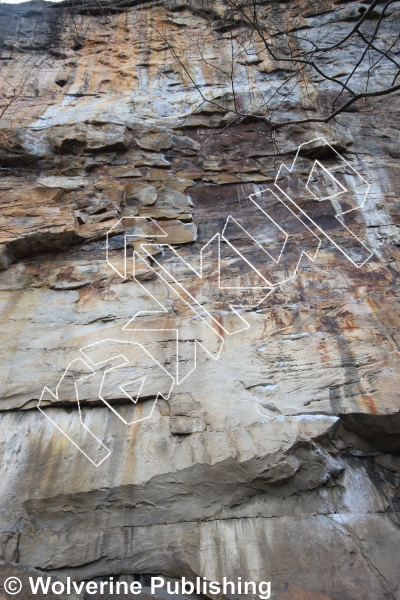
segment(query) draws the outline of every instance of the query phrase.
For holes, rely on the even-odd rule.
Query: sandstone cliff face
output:
[[[62,579],[72,575],[76,581],[116,575],[126,579],[158,573],[168,578],[193,577],[271,580],[274,599],[377,600],[400,598],[398,559],[399,533],[400,413],[400,315],[398,307],[399,233],[399,96],[361,103],[329,124],[282,129],[272,141],[263,122],[246,120],[224,129],[228,114],[199,95],[249,107],[280,82],[281,66],[254,59],[255,52],[239,59],[234,91],[208,62],[229,60],[232,38],[219,27],[210,28],[207,14],[192,4],[152,2],[106,10],[33,1],[22,5],[0,5],[1,74],[18,93],[3,90],[12,101],[0,120],[1,257],[0,292],[2,331],[0,552],[3,574],[27,574],[31,568]],[[316,138],[325,138],[349,162],[342,172],[338,155],[320,139],[298,160],[300,180],[308,175],[316,157],[325,168],[350,181],[349,164],[371,187],[363,207],[345,222],[374,255],[359,269],[357,254],[367,251],[352,239],[348,251],[355,264],[337,249],[350,240],[339,222],[322,224],[333,234],[323,242],[314,261],[302,256],[296,276],[272,291],[229,249],[222,257],[221,276],[227,287],[246,284],[245,307],[237,314],[230,309],[231,295],[217,291],[214,245],[204,255],[202,278],[197,273],[201,248],[223,229],[230,215],[258,230],[260,219],[248,197],[273,185],[279,163],[292,164],[298,146]],[[360,4],[323,2],[318,15],[304,17],[303,27],[342,31]],[[289,99],[280,97],[276,109],[282,118],[306,114],[311,101],[332,94],[330,87],[311,80]],[[119,386],[133,381],[139,349],[140,343],[159,361],[158,372],[152,360],[140,364],[155,385],[135,407]],[[304,233],[294,233],[295,244],[277,277],[281,281],[297,264],[297,247],[317,250]],[[262,270],[268,260],[234,227],[230,239]],[[137,217],[151,218],[166,234],[162,239],[147,230],[148,252],[141,249]],[[332,57],[332,70],[348,71],[353,52],[350,44]],[[109,373],[102,403],[98,391],[105,371],[115,364],[122,347],[131,364]],[[196,73],[197,88],[167,47],[171,39]],[[281,234],[263,221],[271,254]],[[316,222],[324,223],[326,201],[311,206]],[[148,419],[126,425],[151,413],[157,391],[165,393]],[[277,219],[291,227],[288,215],[275,206]],[[387,38],[398,19],[394,2]],[[192,48],[202,40],[206,61]],[[131,250],[136,250],[136,279],[132,275]],[[92,463],[55,425],[86,451]],[[175,280],[159,277],[166,265]],[[204,320],[199,307],[212,317],[212,328]],[[96,442],[81,426],[80,419],[98,438]],[[128,238],[127,274],[124,270],[126,234]],[[224,7],[217,4],[211,7],[222,17]],[[177,295],[181,284],[190,296]]]

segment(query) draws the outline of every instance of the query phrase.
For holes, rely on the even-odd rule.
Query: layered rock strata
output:
[[[282,82],[282,65],[256,60],[257,49],[238,56],[234,98],[224,76],[209,65],[229,61],[233,36],[217,21],[211,28],[209,13],[195,4],[154,2],[112,5],[64,2],[61,6],[36,0],[18,5],[0,5],[1,75],[15,93],[3,88],[9,104],[0,121],[1,256],[0,291],[2,329],[0,402],[1,454],[0,554],[4,576],[41,572],[64,581],[109,578],[147,581],[152,573],[169,579],[205,577],[272,581],[273,599],[378,600],[400,598],[398,573],[400,440],[399,377],[400,314],[398,309],[399,233],[399,98],[395,95],[360,103],[330,123],[282,128],[272,137],[265,121],[247,119],[227,127],[231,103],[240,101],[245,111]],[[313,220],[329,230],[313,260],[303,255],[295,277],[276,287],[266,284],[233,253],[222,255],[222,278],[226,285],[249,287],[240,313],[247,325],[239,331],[229,301],[216,289],[215,254],[205,255],[203,277],[197,274],[202,247],[222,232],[230,216],[257,228],[260,217],[248,197],[273,187],[279,163],[292,165],[298,146],[319,138],[299,160],[299,181],[306,179],[316,159],[328,172],[340,174],[337,150],[370,187],[364,204],[344,222],[373,255],[362,267],[356,262],[361,246],[323,212],[336,201],[311,204]],[[112,373],[103,403],[98,394],[100,379],[123,347],[132,349],[132,343],[143,343],[164,369],[155,386],[136,407],[118,386],[129,380],[131,369]],[[312,16],[303,16],[302,27],[340,37],[359,9],[359,3],[326,3]],[[309,115],[311,101],[332,96],[332,87],[312,79],[289,98],[280,96],[276,110],[282,120]],[[159,276],[165,266],[213,319],[213,328]],[[261,272],[267,261],[240,231],[232,230],[230,240]],[[147,253],[129,228],[141,218],[162,228],[164,239],[147,234]],[[176,360],[184,379],[158,402],[150,418],[126,426],[151,411],[157,391],[165,391]],[[277,279],[298,264],[296,251],[309,243],[305,230],[292,231],[295,242]],[[354,50],[350,44],[332,56],[332,71],[349,72]],[[167,43],[171,40],[197,76],[195,86]],[[123,271],[126,246],[137,255],[136,276]],[[264,235],[271,252],[282,240],[270,221]],[[99,348],[94,376],[80,349]],[[384,36],[392,37],[400,3],[394,3]],[[96,463],[108,456],[97,468],[54,424],[85,448]],[[80,418],[101,442],[96,448],[80,424]],[[193,40],[202,41],[207,60],[195,53]],[[137,329],[165,330],[153,339]],[[212,7],[220,20],[225,16],[223,2]],[[291,220],[275,209],[290,233]],[[339,250],[348,244],[354,263]],[[372,31],[380,12],[365,24]],[[194,362],[194,339],[210,352],[200,347]],[[184,343],[176,352],[176,330]],[[154,365],[145,364],[146,374],[154,373]],[[40,398],[47,418],[36,407]],[[55,388],[65,373],[59,395]]]

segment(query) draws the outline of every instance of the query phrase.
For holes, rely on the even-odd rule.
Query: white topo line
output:
[[[290,168],[281,163],[274,184],[275,191],[269,187],[249,196],[250,201],[255,205],[265,219],[276,227],[285,238],[278,258],[274,258],[262,244],[232,215],[227,218],[223,230],[206,243],[200,250],[200,267],[199,272],[180,255],[178,251],[164,240],[161,246],[170,252],[201,281],[204,275],[203,256],[212,243],[217,243],[217,287],[222,293],[229,290],[258,292],[261,298],[254,304],[244,305],[248,308],[257,308],[278,287],[296,277],[300,263],[304,255],[314,262],[321,245],[320,234],[325,237],[357,268],[363,266],[372,255],[371,251],[343,222],[340,217],[363,206],[371,185],[323,138],[319,137],[300,145]],[[44,388],[37,407],[70,442],[97,468],[110,456],[111,451],[89,428],[83,421],[77,384],[97,374],[94,368],[110,362],[111,358],[94,362],[86,355],[89,349],[108,342],[135,345],[148,356],[156,368],[161,369],[169,381],[168,389],[157,391],[149,416],[127,421],[105,396],[103,390],[107,374],[115,369],[131,364],[123,354],[112,355],[112,361],[120,357],[121,361],[104,371],[98,393],[98,399],[128,426],[151,417],[159,397],[168,400],[174,386],[180,386],[197,367],[197,346],[201,347],[214,361],[219,359],[225,342],[224,335],[233,335],[251,327],[240,311],[244,308],[243,304],[228,303],[229,308],[241,324],[233,331],[229,330],[204,307],[193,295],[151,252],[152,247],[161,245],[158,240],[169,236],[156,221],[148,217],[122,217],[108,232],[106,238],[106,262],[123,279],[127,279],[127,249],[131,241],[145,239],[139,247],[146,257],[151,258],[151,264],[133,250],[133,281],[140,286],[159,308],[152,311],[137,311],[121,330],[149,334],[149,342],[153,333],[172,333],[175,338],[175,365],[171,366],[173,376],[143,344],[106,338],[79,349],[85,359],[79,358],[70,362],[53,393],[48,387]],[[296,203],[294,192],[283,189],[281,180],[285,173],[294,174],[299,156],[306,146],[318,142],[327,145],[366,189],[361,202],[357,207],[335,214],[336,218],[349,233],[369,254],[360,265]],[[183,377],[179,369],[180,332],[178,328],[141,328],[133,326],[133,322],[142,316],[166,315],[168,311],[136,277],[137,264],[140,261],[154,274],[211,330],[218,341],[218,351],[211,352],[199,339],[193,339],[193,366]],[[264,252],[276,265],[280,266],[290,234],[260,205],[261,194],[270,193],[307,229],[310,236],[315,238],[316,248],[312,251],[302,250],[293,274],[274,285],[226,236],[227,226],[232,223],[244,233],[260,251]],[[44,410],[44,397],[49,394],[56,402],[60,401],[59,390],[65,379],[79,364],[79,371],[86,370],[90,373],[73,380],[80,423],[89,437],[104,455],[96,461],[63,429]],[[220,242],[226,243],[239,259],[245,262],[261,281],[261,286],[222,286]],[[349,191],[335,176],[316,159],[309,173],[305,188],[317,201],[332,200]],[[311,181],[319,169],[336,184],[338,191],[319,198],[311,188]],[[136,405],[147,381],[146,377],[137,377],[118,386],[121,392]],[[123,270],[117,267],[110,254],[110,241],[122,225],[124,229]],[[124,388],[138,383],[139,389],[134,399]],[[301,213],[302,219],[292,208]],[[311,228],[317,228],[317,235]],[[283,196],[277,195],[277,189]]]

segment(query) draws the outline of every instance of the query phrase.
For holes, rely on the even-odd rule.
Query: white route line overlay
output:
[[[373,255],[372,251],[338,218],[344,215],[363,207],[371,186],[352,166],[343,156],[339,153],[322,137],[319,137],[304,143],[299,146],[292,164],[289,170],[282,162],[279,168],[274,184],[284,195],[289,201],[299,209],[305,218],[310,220],[317,229],[356,267],[359,268],[365,264]],[[370,253],[367,257],[361,264],[357,264],[316,222],[299,207],[297,203],[277,184],[284,169],[290,173],[292,173],[295,167],[296,162],[303,147],[317,141],[323,141],[346,165],[367,187],[363,198],[361,204],[348,210],[339,213],[334,217],[342,224],[352,237],[353,237]],[[318,160],[315,160],[307,181],[306,188],[316,199],[320,201],[334,198],[348,191]],[[322,198],[318,198],[310,188],[309,185],[316,166],[320,167],[341,189],[340,191]]]
[[[107,373],[130,362],[122,353],[112,359],[121,358],[125,361],[104,370],[98,398],[128,426],[151,417],[160,396],[167,401],[175,384],[180,385],[197,368],[197,348],[198,344],[215,362],[220,358],[225,339],[219,332],[220,328],[228,335],[233,335],[251,327],[238,311],[243,305],[229,304],[230,309],[244,323],[242,328],[232,332],[225,329],[190,293],[151,253],[151,247],[161,245],[147,242],[139,245],[141,249],[162,271],[157,271],[140,256],[137,251],[133,251],[133,279],[152,299],[161,309],[147,311],[139,310],[121,330],[125,331],[174,333],[176,337],[176,355],[175,376],[171,375],[141,343],[106,338],[79,349],[85,358],[94,366],[107,363],[110,359],[93,363],[83,350],[108,341],[112,342],[132,344],[140,347],[171,379],[171,386],[167,393],[159,392],[154,401],[150,414],[145,417],[127,422],[102,395],[103,386]],[[282,232],[285,238],[277,260],[230,214],[226,220],[222,233],[218,233],[200,249],[200,271],[196,270],[190,263],[186,262],[170,244],[160,244],[166,247],[180,259],[185,266],[202,280],[203,274],[203,253],[212,242],[216,242],[218,250],[218,288],[222,290],[269,290],[257,304],[246,306],[256,308],[271,294],[274,289],[295,278],[301,261],[304,255],[314,262],[320,248],[322,241],[270,187],[249,196],[250,201]],[[299,146],[290,169],[281,162],[274,185],[284,196],[294,206],[358,269],[365,264],[373,254],[370,249],[338,218],[352,211],[363,207],[371,185],[321,136]],[[285,169],[289,174],[294,171],[301,150],[304,146],[321,141],[330,148],[367,187],[365,194],[360,205],[335,215],[345,229],[368,251],[369,255],[361,264],[357,264],[314,220],[310,218],[278,183]],[[48,387],[44,388],[37,407],[56,428],[97,468],[110,456],[111,451],[83,422],[77,383],[96,374],[95,370],[80,357],[70,362],[56,387],[55,394]],[[213,332],[221,341],[218,352],[212,353],[198,340],[194,339],[194,366],[184,377],[180,377],[179,368],[179,329],[143,329],[128,326],[139,316],[164,314],[169,312],[136,277],[135,267],[138,260],[145,262],[146,266],[174,292]],[[302,251],[293,274],[277,284],[270,282],[225,236],[226,228],[231,220],[264,252],[277,264],[281,261],[289,235],[280,226],[257,202],[257,196],[267,191],[272,193],[302,224],[319,241],[314,254]],[[106,455],[97,463],[64,431],[51,419],[41,406],[44,394],[49,393],[55,400],[59,399],[59,388],[73,364],[78,362],[91,372],[74,381],[75,390],[81,424],[100,446],[105,449]],[[127,246],[130,239],[164,238],[169,236],[157,222],[149,217],[122,217],[106,234],[106,260],[110,267],[123,279],[127,279]],[[221,240],[228,244],[237,255],[265,282],[266,286],[222,286],[221,281],[221,267],[220,246]],[[307,179],[306,188],[318,201],[332,199],[348,191],[319,161],[315,160]],[[132,220],[153,226],[155,233],[124,233],[124,266],[123,273],[111,262],[109,252],[109,240],[113,230],[126,220]],[[339,186],[339,191],[320,199],[309,186],[317,165]],[[120,385],[119,388],[134,404],[138,403],[146,378],[138,378]],[[135,399],[123,388],[129,385],[141,382],[140,387]]]
[[[78,389],[78,383],[96,374],[96,372],[85,360],[78,358],[70,362],[56,387],[55,394],[47,387],[44,388],[38,403],[37,407],[54,426],[89,460],[93,465],[97,467],[108,458],[111,452],[99,438],[85,425],[83,421]],[[80,422],[82,426],[99,444],[108,453],[97,464],[70,436],[57,425],[43,409],[40,404],[43,402],[43,396],[47,393],[51,395],[55,400],[59,400],[59,388],[65,378],[71,370],[71,366],[78,362],[91,372],[75,380],[74,385],[79,414]],[[113,357],[114,361],[120,357],[123,361],[109,368],[104,371],[99,391],[99,399],[119,418],[127,425],[132,425],[147,419],[151,417],[159,397],[168,400],[175,382],[175,378],[149,353],[143,345],[136,342],[123,341],[112,338],[104,338],[104,339],[84,347],[79,350],[87,360],[94,366],[105,364],[111,360],[109,359],[97,362],[94,362],[86,355],[85,350],[92,347],[97,346],[105,342],[114,342],[139,346],[166,374],[171,380],[171,385],[167,394],[159,392],[154,401],[149,415],[129,422],[124,419],[113,406],[103,397],[102,392],[107,373],[124,365],[130,364],[130,361],[122,354]],[[129,381],[117,387],[136,405],[146,378],[139,378],[142,382],[139,392],[134,400],[123,388],[133,381]]]

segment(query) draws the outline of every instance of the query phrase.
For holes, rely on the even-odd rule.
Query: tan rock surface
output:
[[[342,114],[330,123],[277,131],[273,144],[266,127],[248,119],[224,129],[228,116],[210,100],[233,101],[226,79],[195,55],[193,40],[203,40],[209,61],[228,61],[231,50],[230,31],[209,30],[209,17],[188,3],[147,2],[104,14],[67,3],[57,6],[37,0],[19,5],[0,5],[1,74],[9,82],[24,80],[23,92],[0,119],[0,317],[2,330],[0,391],[1,463],[0,538],[1,578],[34,569],[62,580],[136,576],[146,582],[149,575],[220,580],[224,577],[272,581],[273,600],[392,600],[400,597],[398,562],[399,531],[400,367],[398,156],[399,97],[394,95]],[[312,203],[313,217],[332,229],[332,238],[324,241],[314,262],[302,256],[296,277],[270,291],[262,277],[269,268],[280,281],[297,267],[299,247],[315,248],[315,233],[295,230],[282,268],[270,263],[285,236],[255,211],[248,197],[274,185],[276,163],[291,165],[297,146],[323,135],[372,186],[362,209],[346,217],[346,224],[374,254],[360,269],[340,252],[332,240],[358,254],[334,216],[338,200]],[[260,59],[255,48],[238,57],[236,92],[245,110],[281,85],[282,63]],[[319,17],[304,16],[302,24],[312,35],[320,22],[326,23],[327,31],[352,23],[360,5],[329,3]],[[191,44],[193,69],[208,100],[196,114],[190,114],[200,103],[199,90],[171,56],[160,32],[170,37],[182,52]],[[332,173],[341,174],[337,161],[327,146],[316,141],[311,156],[301,157],[298,182],[308,176],[315,157]],[[288,103],[275,108],[282,117],[309,113],[309,94],[319,98],[319,88],[311,81]],[[149,233],[143,248],[132,218],[151,219],[166,232],[164,239]],[[226,243],[201,248],[223,230],[229,216],[239,220],[227,230],[232,244],[243,252],[241,260]],[[151,374],[153,386],[136,405],[126,395],[141,376]],[[332,58],[335,68],[349,69],[348,47]],[[239,228],[246,225],[271,253],[267,257]],[[53,424],[97,461],[107,458],[97,468]],[[289,230],[296,219],[271,207]],[[123,351],[131,364],[108,371]],[[182,381],[166,394],[177,369]],[[222,4],[214,2],[215,20],[225,13]],[[228,289],[239,284],[253,289],[238,294]],[[35,408],[46,385],[41,407],[53,423]],[[132,271],[132,251],[137,251],[136,281]],[[250,272],[244,257],[252,260],[260,272]],[[151,411],[158,391],[166,395]],[[218,265],[225,289],[218,289]],[[235,302],[243,303],[237,314],[231,310]]]

